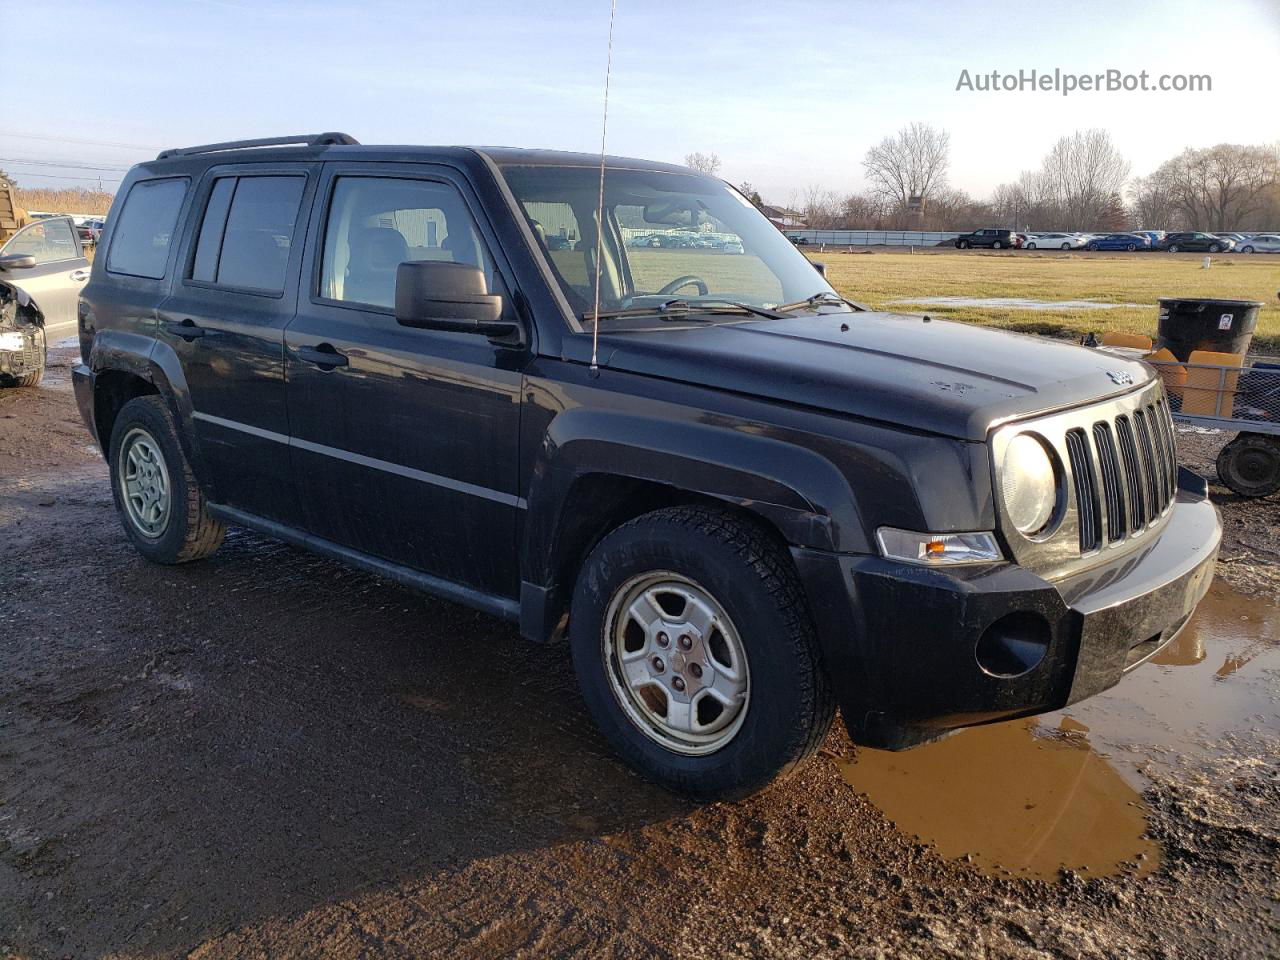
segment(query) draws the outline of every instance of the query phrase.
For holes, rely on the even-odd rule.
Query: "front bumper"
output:
[[[1050,583],[1014,564],[938,570],[868,556],[850,557],[797,548],[793,553],[813,611],[826,662],[850,735],[857,744],[896,750],[937,738],[955,728],[1052,711],[1107,689],[1174,639],[1210,585],[1221,536],[1221,524],[1203,480],[1183,469],[1171,517],[1152,542],[1108,564]],[[995,622],[1035,623],[1043,642],[1037,663],[1018,675],[995,675],[980,664],[979,645]]]

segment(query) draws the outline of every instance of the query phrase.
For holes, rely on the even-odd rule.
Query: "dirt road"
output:
[[[78,421],[68,382],[72,350],[57,350],[45,383],[0,398],[0,957],[748,956],[1257,957],[1280,955],[1277,611],[1216,587],[1217,626],[1206,621],[1184,667],[1148,665],[1084,712],[958,735],[908,763],[854,750],[838,731],[803,774],[746,803],[694,808],[639,780],[613,759],[586,717],[565,650],[527,645],[507,625],[239,531],[212,560],[175,569],[150,566],[129,549],[111,505],[105,468]],[[965,799],[962,789],[1010,768],[1027,769],[981,800]],[[1094,837],[1090,864],[1068,842],[1076,833]],[[1184,698],[1205,702],[1204,717],[1188,721]]]

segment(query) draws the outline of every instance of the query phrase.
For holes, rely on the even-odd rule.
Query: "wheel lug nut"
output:
[[[651,661],[653,669],[657,673],[663,673],[665,670],[665,665],[663,661],[660,657],[654,656]]]
[[[693,646],[692,639],[689,634],[682,634],[679,638],[678,643],[682,650],[689,650]]]
[[[672,680],[672,686],[678,691],[684,691],[685,687],[685,682],[680,676],[676,676]]]
[[[668,635],[664,632],[659,632],[656,637],[658,645],[665,648],[669,645],[670,641]]]
[[[690,664],[688,669],[690,673],[695,679],[701,679],[703,672],[702,666],[696,662]]]

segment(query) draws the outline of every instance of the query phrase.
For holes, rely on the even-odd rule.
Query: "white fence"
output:
[[[874,230],[838,230],[788,229],[784,231],[788,237],[804,238],[811,244],[826,244],[840,246],[935,246],[944,241],[952,241],[961,234],[957,232]]]

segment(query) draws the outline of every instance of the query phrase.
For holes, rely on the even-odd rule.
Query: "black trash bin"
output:
[[[1258,313],[1263,304],[1257,301],[1180,298],[1160,298],[1157,348],[1167,347],[1180,362],[1188,362],[1190,353],[1197,350],[1242,354],[1248,351],[1256,326]]]

